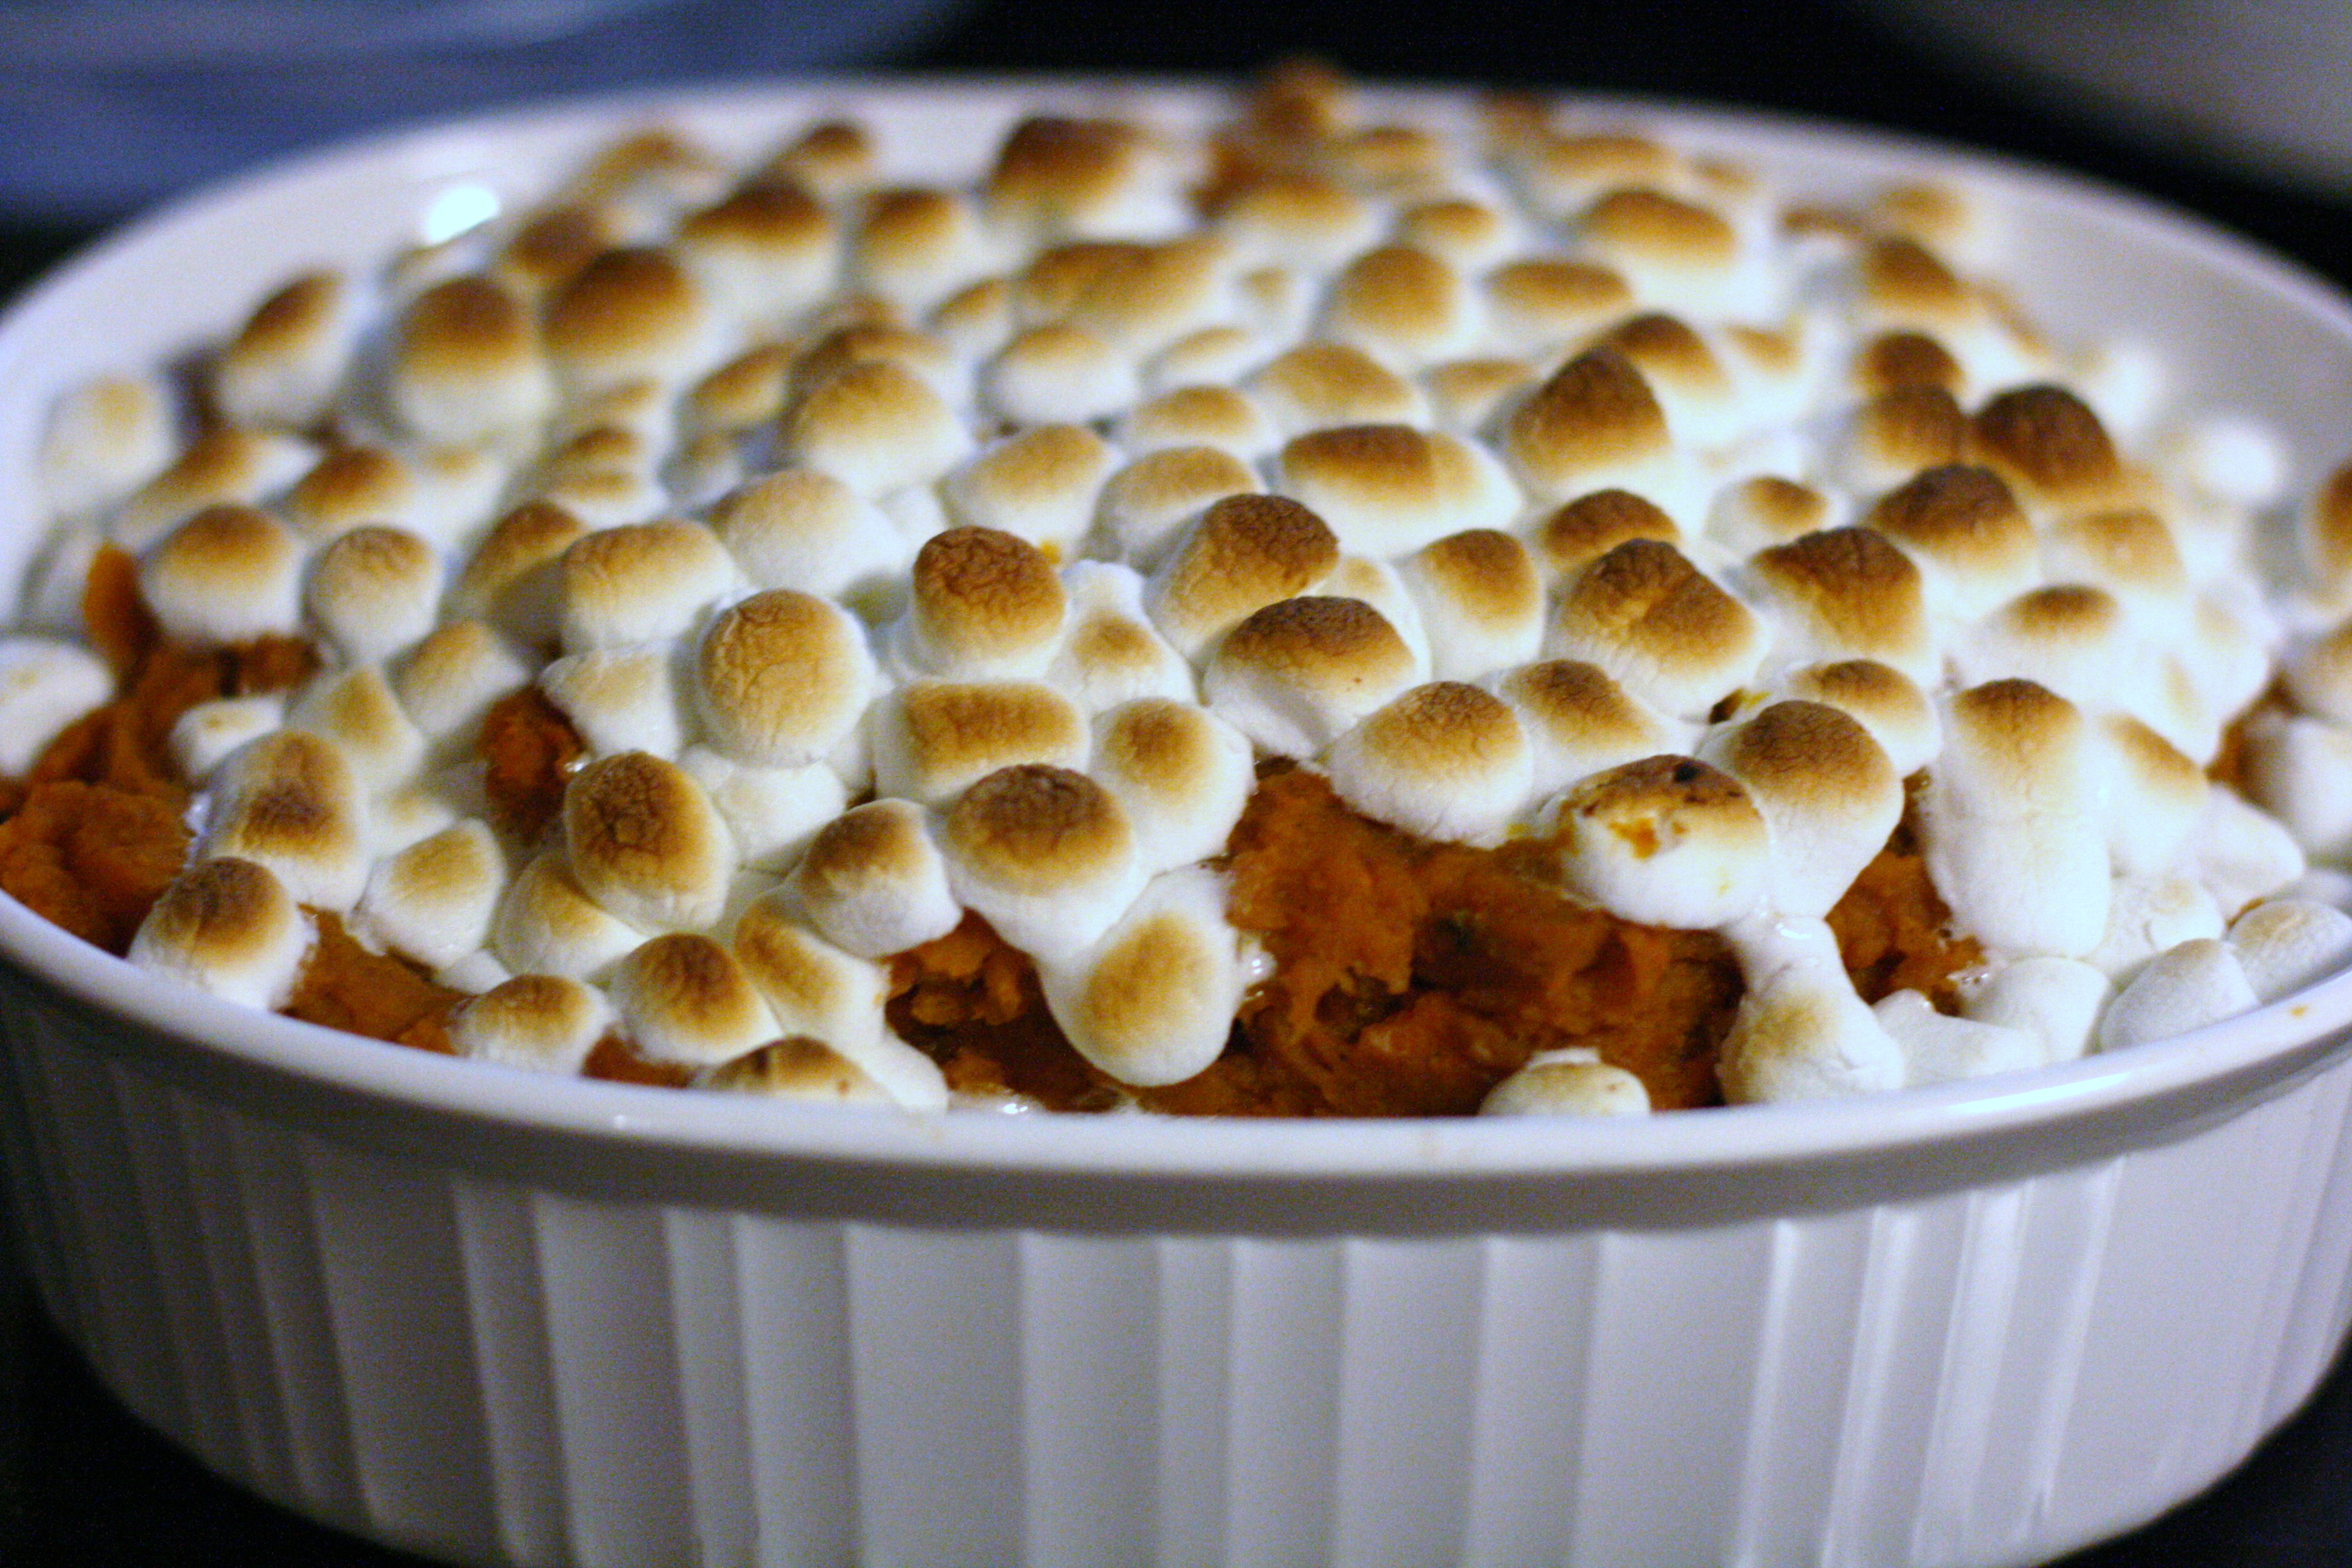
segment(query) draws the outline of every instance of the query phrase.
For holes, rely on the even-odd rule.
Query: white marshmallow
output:
[[[357,901],[368,874],[367,811],[357,773],[345,752],[333,742],[299,730],[280,730],[260,737],[221,761],[211,784],[211,811],[199,844],[199,858],[232,857],[254,861],[276,874],[299,903],[341,913]]]
[[[377,666],[362,666],[344,672],[325,674],[314,680],[288,710],[287,727],[309,731],[334,741],[352,768],[362,791],[377,795],[409,776],[424,757],[425,739],[408,718]]]
[[[1748,987],[1721,1048],[1717,1070],[1727,1100],[1737,1104],[1840,1097],[1901,1088],[1908,1072],[1903,1048],[1855,994],[1844,972],[1833,933],[1821,921],[1759,917],[1737,922],[1723,932],[1738,956]]]
[[[644,941],[644,933],[608,912],[581,887],[560,850],[546,850],[525,864],[509,884],[494,915],[488,941],[489,949],[509,970],[524,974],[546,974],[593,982]]]
[[[2260,1002],[2236,954],[2222,941],[2201,939],[2181,943],[2152,960],[2106,1009],[2099,1027],[2100,1050],[2110,1051],[2178,1036],[2253,1009]]]
[[[201,510],[219,505],[255,505],[275,499],[318,463],[318,449],[308,441],[279,432],[221,426],[197,437],[161,473],[125,501],[111,520],[109,530],[114,541],[129,551],[142,552]]]
[[[855,807],[821,827],[793,870],[788,883],[809,923],[829,942],[857,957],[878,960],[944,936],[958,925],[963,912],[950,890],[946,865],[921,809],[907,800],[882,799]]]
[[[799,921],[790,896],[779,889],[751,903],[737,921],[732,945],[734,955],[772,1013],[778,1034],[812,1037],[862,1065],[888,1036],[883,1014],[888,993],[888,971],[883,966],[835,947]]]
[[[2250,799],[2276,818],[2307,855],[2330,861],[2352,858],[2352,728],[2326,719],[2267,714],[2247,728],[2244,774]]]
[[[393,528],[362,527],[342,533],[318,553],[311,564],[306,599],[313,621],[351,663],[367,663],[384,658],[434,630],[443,584],[443,564],[432,547],[415,534]]]
[[[1333,743],[1324,761],[1334,790],[1359,813],[1423,837],[1490,846],[1500,843],[1509,824],[1529,799],[1534,779],[1533,754],[1523,728],[1508,704],[1477,687],[1455,682],[1437,682],[1413,688],[1359,722]]]
[[[244,745],[281,726],[286,704],[281,694],[268,694],[250,697],[221,699],[192,705],[175,721],[169,740],[172,754],[184,777],[201,786],[222,760]],[[0,771],[22,773],[21,767]]]
[[[692,746],[680,756],[680,766],[700,784],[729,828],[740,862],[756,870],[781,871],[791,865],[820,828],[841,814],[849,798],[838,773],[820,761],[793,767],[768,767],[744,763],[703,746]]]
[[[2203,415],[2176,433],[2168,444],[2168,467],[2188,485],[2220,502],[2252,510],[2269,506],[2284,493],[2291,468],[2290,454],[2278,432],[2267,423],[2243,413],[2226,411]]]
[[[438,969],[483,946],[506,880],[506,862],[496,840],[482,822],[468,819],[413,844],[376,864],[356,911],[354,931],[430,969]]]
[[[562,563],[561,637],[566,653],[626,647],[677,637],[688,631],[706,608],[738,584],[733,560],[713,532],[699,523],[674,519],[602,530],[576,541],[564,552]]]
[[[1639,759],[1686,750],[1694,731],[1664,717],[1628,694],[1596,665],[1570,659],[1525,665],[1491,676],[1485,684],[1517,710],[1532,751],[1532,794],[1548,797],[1584,778]]]
[[[1963,1005],[1968,1017],[2023,1031],[2040,1042],[2042,1060],[2053,1063],[2075,1059],[2089,1050],[2097,1019],[2114,990],[2105,974],[2089,963],[2069,959],[2044,956],[2026,958],[2010,964],[1965,992]]]
[[[2335,973],[2352,962],[2352,916],[2324,903],[2284,898],[2264,900],[2240,916],[2231,927],[2227,938],[2259,1000],[2268,1005]]]
[[[414,645],[392,668],[393,689],[414,723],[430,741],[469,748],[474,731],[492,704],[530,680],[530,669],[494,631],[479,621],[450,620]]]
[[[1914,1087],[1977,1078],[2040,1067],[2045,1060],[2042,1039],[2026,1030],[1965,1017],[1950,1016],[1938,1013],[1923,994],[1912,989],[1893,992],[1872,1008],[1873,1016],[1904,1050],[1906,1086]]]
[[[245,425],[305,427],[318,420],[340,381],[361,326],[356,290],[339,274],[320,270],[297,278],[264,300],[233,340],[223,348],[211,367],[215,401],[231,420]]]
[[[593,756],[637,751],[675,757],[684,744],[691,698],[679,648],[673,644],[654,644],[637,647],[602,648],[557,658],[541,671],[537,682],[547,699],[568,719]]]
[[[801,768],[827,757],[857,728],[878,681],[863,628],[848,613],[824,599],[791,590],[768,590],[734,604],[713,619],[696,653],[694,688],[697,712],[712,746],[740,764],[767,768]]]
[[[790,588],[824,597],[863,598],[903,570],[912,551],[874,506],[840,480],[814,469],[786,468],[738,489],[711,508],[711,525],[750,582],[760,588]]]
[[[1002,531],[1066,554],[1074,552],[1093,519],[1099,494],[1118,462],[1112,448],[1083,425],[1052,424],[1034,426],[991,447],[947,476],[939,489],[952,521]]]
[[[1085,424],[1113,416],[1136,403],[1141,389],[1132,360],[1085,329],[1064,322],[1032,327],[1016,336],[986,364],[981,376],[981,395],[986,406],[999,417],[1022,425]]]
[[[41,481],[50,507],[58,514],[72,514],[119,501],[153,479],[173,458],[173,419],[169,394],[158,376],[111,374],[80,384],[63,395],[52,410],[43,437],[40,457]]]
[[[1226,878],[1203,868],[1187,867],[1154,878],[1100,940],[1076,954],[1040,961],[1039,976],[1049,1009],[1074,1047],[1111,1078],[1132,1086],[1180,1083],[1203,1070],[1222,1054],[1248,981],[1239,934],[1225,919]]]
[[[1192,668],[1150,624],[1143,605],[1144,580],[1130,568],[1110,562],[1079,561],[1066,568],[1061,577],[1068,598],[1067,632],[1045,679],[1089,713],[1097,713],[1138,698],[1153,696],[1191,702],[1196,694]]]
[[[1095,719],[1092,776],[1118,801],[1134,828],[1139,858],[1154,873],[1220,855],[1255,786],[1254,755],[1247,739],[1213,711],[1180,700],[1147,696],[1115,707]]]
[[[2208,888],[2225,920],[2232,919],[2256,900],[2273,893],[2308,869],[2305,857],[2293,837],[2276,820],[2251,805],[2226,786],[2217,785],[2210,792],[2205,811],[2189,836],[2190,860],[2187,868]]]
[[[1465,680],[1533,660],[1540,646],[1544,626],[1544,592],[1535,562],[1526,546],[1511,535],[1493,529],[1454,532],[1423,548],[1400,566],[1400,574],[1412,598],[1428,643],[1432,676],[1439,679]]]
[[[2127,985],[2147,962],[2185,941],[2221,937],[2226,921],[2204,886],[2184,875],[2160,873],[2118,878],[2113,886],[2106,931],[2098,945],[2082,958],[2084,962],[2105,973],[2117,988]]]
[[[75,721],[112,699],[115,688],[114,677],[101,659],[87,649],[72,644],[28,637],[0,637],[0,776],[22,777],[58,735]]]
[[[566,1075],[577,1073],[612,1023],[612,1010],[601,993],[577,981],[550,974],[515,976],[467,998],[452,1010],[447,1026],[451,1044],[459,1056],[507,1067]]]
[[[1489,1116],[1578,1116],[1613,1117],[1646,1115],[1652,1110],[1646,1088],[1636,1075],[1601,1061],[1597,1052],[1580,1047],[1536,1053],[1520,1068],[1496,1084],[1481,1102],[1478,1114]]]
[[[239,642],[266,635],[295,633],[300,623],[300,548],[291,531],[273,517],[247,506],[223,503],[196,513],[150,551],[138,569],[142,595],[166,633],[176,639],[201,644]]]
[[[887,694],[872,706],[868,722],[877,788],[880,794],[932,805],[944,803],[973,782],[999,769],[1035,762],[1073,769],[1085,767],[1089,749],[1088,723],[1076,705],[1055,689],[1035,681],[955,682],[919,679]]]
[[[620,1029],[641,1056],[655,1061],[706,1066],[739,1057],[778,1035],[777,1022],[746,969],[728,948],[702,934],[673,933],[645,942],[614,965],[607,985]]]
[[[1742,783],[1771,833],[1768,900],[1782,915],[1809,918],[1825,916],[1885,846],[1903,814],[1903,782],[1866,728],[1840,710],[1807,701],[1773,703],[1750,719],[1713,731],[1699,754]]]

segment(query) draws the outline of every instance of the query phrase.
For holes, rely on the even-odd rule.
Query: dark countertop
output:
[[[1665,0],[1642,6],[1535,9],[1504,0],[1453,0],[1426,11],[1362,5],[1346,12],[1290,0],[1242,6],[1136,6],[1081,0],[978,0],[928,42],[887,62],[923,68],[1230,72],[1292,51],[1317,51],[1366,75],[1569,87],[1709,100],[1872,122],[2058,163],[2143,190],[2240,229],[2352,287],[2352,208],[2128,146],[2068,120],[2063,105],[2033,104],[2007,83],[1938,62],[1852,12],[1815,0],[1764,7],[1722,0]],[[33,1307],[26,1287],[0,1247],[0,1563],[105,1568],[236,1563],[241,1568],[424,1568],[420,1561],[323,1531],[219,1483],[117,1408]],[[2063,1568],[2317,1568],[2352,1563],[2352,1365],[2340,1364],[2309,1406],[2218,1488],[2133,1535],[2067,1559]],[[88,237],[83,229],[0,217],[0,296],[14,290]]]

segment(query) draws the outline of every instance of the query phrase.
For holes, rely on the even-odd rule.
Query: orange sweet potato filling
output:
[[[535,838],[559,813],[568,778],[583,762],[586,748],[566,717],[536,687],[527,686],[497,701],[485,716],[478,750],[487,767],[484,786],[499,825],[526,838]]]

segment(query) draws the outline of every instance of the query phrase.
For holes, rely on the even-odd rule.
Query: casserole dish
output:
[[[2352,1315],[2343,1143],[2352,976],[2186,1037],[2032,1073],[1871,1098],[1611,1122],[1285,1122],[849,1113],[533,1077],[379,1047],[173,989],[1,902],[9,1189],[46,1306],[129,1406],[226,1476],[323,1521],[454,1561],[578,1563],[2032,1562],[2145,1519],[2218,1477],[2309,1393]],[[296,268],[362,262],[532,190],[621,129],[659,120],[732,153],[845,108],[867,120],[899,174],[964,174],[1022,111],[1110,106],[1181,125],[1210,113],[1211,93],[1152,85],[831,83],[579,106],[400,136],[261,174],[127,230],[28,297],[0,330],[0,574],[19,575],[35,540],[29,475],[47,407],[92,374],[170,358]],[[2352,312],[2326,290],[2226,236],[2080,183],[1906,143],[1725,115],[1591,105],[1692,147],[1732,153],[1823,199],[1934,174],[1981,190],[2018,237],[2012,280],[2053,330],[2086,338],[2129,328],[2207,402],[2259,415],[2315,470],[2345,447]],[[1401,91],[1381,109],[1458,121],[1466,97]]]

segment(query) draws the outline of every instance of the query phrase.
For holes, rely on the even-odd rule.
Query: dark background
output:
[[[2078,169],[2148,192],[2248,233],[2346,286],[2352,286],[2352,205],[2270,187],[2256,176],[2199,163],[2184,147],[2133,145],[2101,131],[2075,105],[1938,53],[1869,15],[1817,1],[1681,0],[1584,7],[1456,0],[1419,6],[1343,7],[1286,0],[1235,6],[1105,0],[970,0],[926,39],[878,63],[929,70],[1112,70],[1230,74],[1290,53],[1314,52],[1366,76],[1570,88],[1712,100],[1863,121],[1990,147]],[[32,1306],[28,1290],[0,1241],[0,1564],[271,1568],[420,1568],[418,1561],[325,1532],[220,1485],[115,1407]],[[2065,1568],[2338,1568],[2352,1563],[2352,1369],[2339,1367],[2310,1406],[2219,1488],[2132,1536],[2066,1560]],[[95,225],[13,219],[0,210],[0,298],[36,277],[96,232]]]

